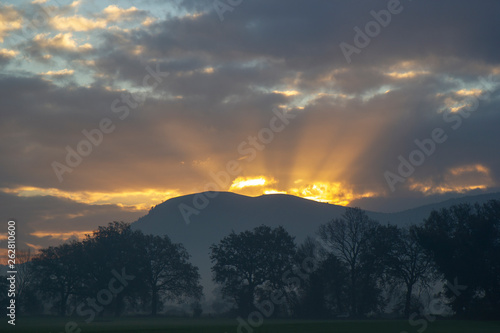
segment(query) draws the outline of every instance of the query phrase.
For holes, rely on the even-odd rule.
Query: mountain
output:
[[[209,257],[210,246],[218,242],[232,231],[239,232],[252,229],[262,224],[274,227],[281,225],[300,243],[308,236],[314,237],[319,226],[341,216],[344,212],[346,207],[313,201],[289,195],[278,194],[250,197],[228,192],[217,192],[216,198],[209,199],[208,205],[203,209],[196,210],[190,217],[190,222],[186,223],[181,213],[181,208],[192,207],[200,207],[194,205],[193,201],[200,197],[199,193],[173,198],[151,209],[149,213],[132,224],[132,228],[141,230],[145,233],[159,235],[167,234],[173,242],[182,243],[191,255],[191,262],[199,268],[206,298],[211,298],[214,285],[212,281],[211,264]],[[366,211],[368,215],[383,224],[394,224],[402,226],[421,223],[435,209],[439,209],[462,203],[482,203],[492,199],[500,199],[500,193],[458,198],[395,213],[383,213]]]
[[[403,225],[420,224],[434,210],[438,210],[460,204],[466,203],[473,204],[477,203],[482,204],[492,200],[500,200],[500,192],[493,193],[470,196],[464,196],[462,197],[449,199],[438,203],[425,205],[415,208],[393,213],[379,213],[382,215],[377,219],[381,222],[386,221],[394,224]]]

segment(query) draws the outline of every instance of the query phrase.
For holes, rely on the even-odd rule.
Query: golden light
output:
[[[393,72],[385,73],[386,75],[396,79],[407,79],[416,77],[416,76],[429,74],[431,72],[420,70],[422,71],[415,71],[397,72]]]
[[[210,74],[214,73],[214,68],[212,67],[207,67],[203,69],[202,72],[206,74]]]
[[[346,206],[353,200],[367,197],[371,197],[375,195],[375,193],[368,192],[370,193],[357,194],[339,182],[314,182],[316,183],[306,184],[296,188],[292,188],[289,193],[303,198],[320,202],[327,202],[332,204]]]
[[[15,57],[15,56],[20,53],[18,51],[2,48],[0,50],[0,56],[11,58]]]
[[[145,26],[148,26],[156,22],[158,20],[155,18],[151,17],[147,17],[141,24]]]
[[[451,174],[455,175],[459,175],[465,173],[475,172],[480,173],[487,175],[491,174],[490,173],[490,170],[486,167],[482,165],[478,164],[474,165],[471,165],[460,167],[450,169]]]
[[[273,194],[287,194],[287,192],[285,191],[283,191],[272,189],[268,190],[264,190],[264,194],[266,195]]]
[[[58,15],[51,18],[50,23],[53,28],[60,31],[87,31],[95,29],[101,29],[106,28],[107,24],[106,20],[102,19],[88,19],[82,16],[77,15],[68,17]]]
[[[113,22],[121,20],[128,19],[135,13],[139,12],[139,10],[135,7],[134,6],[127,9],[124,9],[119,7],[115,5],[110,5],[104,9],[102,13],[106,14],[109,21]]]
[[[432,180],[422,181],[418,182],[414,180],[410,180],[409,185],[410,190],[420,192],[425,195],[442,194],[453,192],[459,193],[463,193],[477,189],[484,190],[491,186],[494,182],[491,177],[489,168],[479,164],[467,165],[458,167],[450,168],[444,176],[441,182],[438,184]]]
[[[0,188],[1,192],[13,194],[22,197],[45,196],[51,196],[69,199],[74,201],[91,205],[100,205],[113,204],[131,211],[146,210],[155,205],[174,197],[183,195],[176,190],[152,189],[146,189],[139,191],[105,192],[79,191],[74,192],[61,190],[54,188],[42,188],[25,186],[12,189],[6,188]]]
[[[74,74],[74,70],[62,69],[63,70],[54,71],[50,71],[38,74],[40,75],[55,76],[59,76],[72,75]]]
[[[255,178],[243,177],[239,177],[235,179],[230,187],[229,191],[233,190],[242,189],[247,187],[264,186],[264,185],[274,183],[273,180],[269,181],[263,176],[260,176]]]
[[[401,61],[389,67],[387,71],[384,73],[385,75],[395,79],[409,79],[413,78],[417,76],[430,74],[430,71],[426,70],[424,65],[420,64],[415,61]]]
[[[481,89],[462,89],[456,92],[456,94],[460,96],[477,96],[481,95],[482,91]]]
[[[21,29],[22,27],[23,21],[21,13],[16,10],[11,6],[5,6],[0,13],[0,42],[4,42],[4,37],[11,31]]]
[[[442,194],[453,192],[460,193],[464,193],[470,191],[480,189],[485,190],[489,187],[485,185],[456,186],[449,185],[437,186],[432,184],[420,183],[414,183],[410,185],[410,190],[415,191],[421,192],[425,195]]]
[[[298,91],[294,90],[288,90],[284,91],[274,90],[273,93],[277,94],[281,94],[288,97],[293,96],[300,94]]]
[[[91,235],[93,231],[92,230],[89,230],[85,231],[77,231],[65,232],[61,232],[53,231],[55,232],[45,231],[40,231],[31,233],[30,235],[40,238],[49,237],[53,239],[57,239],[65,241],[73,237],[75,237],[79,239],[79,240],[84,239],[86,235]]]

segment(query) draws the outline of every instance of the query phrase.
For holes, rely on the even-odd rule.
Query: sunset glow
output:
[[[254,178],[247,178],[239,177],[233,181],[232,186],[231,184],[230,190],[234,190],[241,189],[246,187],[263,186],[270,183],[265,177],[261,176],[262,177]]]

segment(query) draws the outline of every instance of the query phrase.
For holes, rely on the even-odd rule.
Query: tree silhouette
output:
[[[294,310],[296,316],[311,319],[317,319],[334,318],[345,313],[348,309],[349,300],[348,289],[347,289],[349,277],[346,265],[331,253],[326,253],[318,242],[308,237],[299,247],[297,251],[297,263],[303,263],[309,261],[314,260],[316,266],[314,270],[306,275],[300,291],[298,300]]]
[[[163,237],[150,235],[145,235],[142,239],[143,256],[141,260],[144,264],[143,279],[148,288],[151,295],[151,314],[155,316],[158,310],[158,306],[162,296],[169,300],[181,300],[186,297],[191,297],[199,301],[202,294],[202,288],[199,284],[200,277],[197,268],[192,265],[188,260],[190,256],[182,245],[172,243],[168,236]]]
[[[405,290],[404,295],[404,306],[403,313],[407,319],[410,315],[412,308],[413,292],[417,285],[428,287],[434,276],[434,268],[431,257],[428,254],[419,244],[415,227],[408,229],[402,229],[394,226],[386,227],[385,236],[390,247],[386,255],[384,263],[390,277],[394,278],[394,282],[402,284]],[[392,228],[392,232],[387,231]]]
[[[33,271],[37,278],[37,289],[43,294],[55,298],[58,304],[58,312],[61,316],[65,316],[67,312],[68,302],[71,296],[79,294],[82,284],[84,273],[80,261],[83,256],[83,248],[81,242],[71,242],[71,243],[40,250],[39,255],[33,259]]]
[[[262,225],[250,231],[245,231],[238,234],[233,232],[218,243],[211,246],[211,259],[213,264],[214,281],[222,285],[222,292],[224,296],[231,299],[235,302],[240,313],[247,316],[256,301],[267,296],[273,291],[284,291],[286,284],[283,278],[283,274],[292,269],[296,247],[293,239],[283,227],[272,228]]]
[[[173,244],[168,237],[145,235],[139,231],[133,231],[128,224],[121,222],[113,222],[104,227],[100,227],[82,241],[77,241],[41,250],[39,255],[32,261],[33,271],[36,276],[36,288],[45,296],[55,301],[58,306],[58,312],[62,317],[69,312],[69,302],[73,300],[73,308],[89,317],[90,321],[96,315],[103,315],[108,306],[115,316],[120,315],[127,305],[140,304],[139,300],[150,299],[153,316],[158,312],[158,305],[162,298],[179,301],[185,297],[192,297],[198,301],[203,294],[199,281],[198,269],[188,262],[189,255],[181,244]],[[89,309],[94,310],[90,314]]]
[[[107,289],[109,282],[113,277],[113,271],[120,272],[124,271],[126,274],[136,277],[132,280],[127,282],[127,288],[125,288],[114,296],[112,302],[109,306],[115,316],[119,316],[124,310],[127,298],[133,300],[145,292],[145,286],[140,277],[144,269],[142,262],[141,249],[142,241],[141,243],[142,232],[138,231],[133,231],[127,223],[114,221],[106,226],[100,226],[92,235],[88,235],[82,243],[85,254],[81,259],[82,264],[85,268],[85,282],[86,288],[85,293],[90,296],[95,297],[100,290]]]
[[[358,208],[347,208],[345,212],[340,219],[335,219],[324,225],[320,226],[318,233],[321,238],[334,256],[335,256],[346,265],[349,272],[349,299],[350,305],[349,310],[351,316],[357,316],[369,310],[373,310],[377,305],[377,299],[378,297],[374,280],[370,275],[371,272],[363,261],[363,256],[368,253],[370,237],[377,227],[378,223],[370,219],[362,209]]]
[[[447,293],[453,310],[460,316],[477,316],[495,318],[499,318],[500,306],[500,201],[491,201],[482,205],[477,205],[462,204],[438,211],[433,211],[425,221],[424,225],[417,230],[420,244],[430,252],[444,278],[451,282],[456,281],[467,288],[457,291],[447,287]]]

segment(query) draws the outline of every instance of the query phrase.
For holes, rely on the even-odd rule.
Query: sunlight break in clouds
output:
[[[271,181],[267,180],[265,176],[262,176],[254,178],[246,177],[239,177],[235,179],[231,185],[229,190],[233,190],[242,189],[246,187],[251,187],[269,185],[274,183],[275,181],[271,180]]]
[[[371,197],[377,195],[374,193],[356,194],[351,190],[348,189],[340,183],[314,182],[315,183],[302,185],[296,188],[290,189],[289,193],[298,196],[311,200],[345,206],[349,204],[352,200],[362,198]]]
[[[63,70],[53,71],[49,71],[44,73],[40,73],[40,75],[55,76],[61,76],[72,75],[74,74],[74,70],[62,69]]]
[[[71,238],[75,238],[80,240],[85,238],[86,235],[91,235],[93,231],[91,230],[86,230],[88,231],[70,232],[46,231],[42,232],[43,231],[35,232],[31,233],[30,235],[40,238],[48,237],[54,239],[65,241],[66,241]],[[37,250],[40,249],[34,246],[36,245],[29,244],[27,245],[29,245]]]
[[[491,176],[491,171],[486,167],[480,164],[476,164],[474,165],[466,165],[449,169],[442,179],[438,181],[431,179],[421,182],[414,180],[410,180],[410,189],[413,191],[417,191],[423,193],[424,195],[443,194],[452,192],[457,193],[466,193],[466,192],[479,189],[484,190],[491,186],[494,182]]]
[[[117,193],[109,192],[101,192],[79,191],[72,192],[60,190],[55,188],[51,188],[47,189],[34,187],[21,187],[13,189],[0,188],[0,192],[11,193],[21,197],[48,196],[70,199],[81,203],[102,205],[113,204],[131,210],[145,210],[166,200],[181,195],[175,190],[158,190],[150,189],[139,191],[122,191]]]

